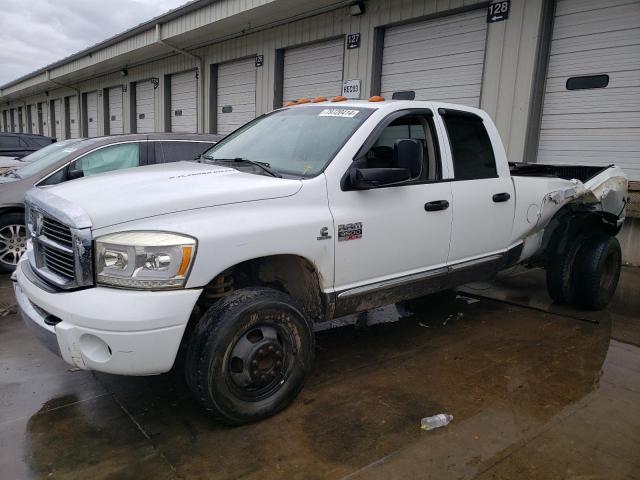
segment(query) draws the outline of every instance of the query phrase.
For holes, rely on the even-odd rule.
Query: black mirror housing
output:
[[[349,171],[349,188],[357,190],[365,190],[393,184],[405,181],[411,179],[411,174],[409,170],[404,168],[354,168]]]
[[[410,178],[415,178],[420,175],[423,163],[424,149],[422,143],[416,139],[397,139],[394,144],[393,161],[395,167],[407,169],[410,173]]]

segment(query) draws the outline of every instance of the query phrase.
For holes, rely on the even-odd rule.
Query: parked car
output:
[[[51,349],[77,368],[127,375],[159,374],[172,368],[182,342],[186,349],[184,364],[186,380],[198,401],[217,418],[232,425],[253,421],[282,410],[299,392],[311,370],[314,356],[314,323],[422,296],[473,281],[489,279],[502,269],[521,263],[546,265],[554,298],[586,308],[604,308],[616,290],[621,264],[620,247],[615,237],[623,222],[628,182],[620,167],[603,167],[509,164],[498,132],[488,113],[472,107],[424,101],[339,101],[322,104],[322,98],[266,114],[241,127],[203,155],[202,161],[150,166],[36,190],[27,193],[27,220],[31,243],[15,274],[15,292],[21,315]]]
[[[0,132],[0,156],[19,158],[23,157],[55,142],[55,139],[41,135],[24,133]]]
[[[0,272],[12,272],[25,249],[27,237],[24,222],[24,196],[26,191],[35,186],[40,187],[55,185],[66,181],[90,176],[109,171],[152,164],[194,159],[217,142],[222,137],[216,135],[158,133],[146,135],[141,134],[65,140],[50,145],[24,158],[23,166],[17,169],[10,170],[0,177]]]

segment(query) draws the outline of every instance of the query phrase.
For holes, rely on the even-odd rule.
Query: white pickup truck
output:
[[[628,182],[620,168],[509,164],[498,133],[489,115],[478,109],[437,102],[321,99],[303,101],[252,120],[205,153],[201,161],[158,165],[110,173],[30,191],[27,196],[28,251],[14,274],[17,303],[26,323],[65,361],[80,368],[125,375],[150,375],[170,371],[183,345],[186,380],[198,401],[224,423],[237,424],[257,420],[281,410],[296,396],[311,370],[314,356],[314,325],[343,315],[420,297],[491,276],[519,262],[547,267],[550,293],[557,300],[593,309],[603,308],[615,292],[621,265],[620,247],[615,237],[623,221]]]

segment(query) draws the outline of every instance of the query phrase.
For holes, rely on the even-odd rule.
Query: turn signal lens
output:
[[[302,104],[309,103],[312,101],[308,98],[301,98],[297,100],[297,104]]]
[[[318,96],[313,101],[313,103],[327,102],[327,98],[323,96]]]
[[[380,102],[385,101],[385,98],[381,96],[376,96],[378,95],[370,97],[368,101],[371,102]]]
[[[332,98],[332,102],[340,102],[348,100],[348,98],[344,96],[337,96]]]
[[[294,101],[290,101],[286,103],[286,107],[289,107],[297,105],[298,104]]]
[[[179,276],[184,276],[186,273],[190,263],[192,257],[193,247],[189,246],[182,246],[183,253],[183,257],[177,274]]]

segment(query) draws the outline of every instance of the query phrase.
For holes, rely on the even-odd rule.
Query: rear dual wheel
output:
[[[620,245],[617,238],[604,234],[597,234],[589,237],[585,236],[578,236],[561,254],[550,260],[547,266],[547,288],[550,295],[556,302],[573,305],[592,310],[599,310],[605,308],[614,296],[620,276],[622,257]]]
[[[233,425],[251,422],[273,415],[287,406],[300,391],[311,369],[314,355],[314,337],[312,327],[303,310],[291,297],[275,289],[257,287],[239,290],[225,297],[207,310],[194,329],[188,348],[185,364],[185,373],[188,384],[198,401],[220,421]]]

